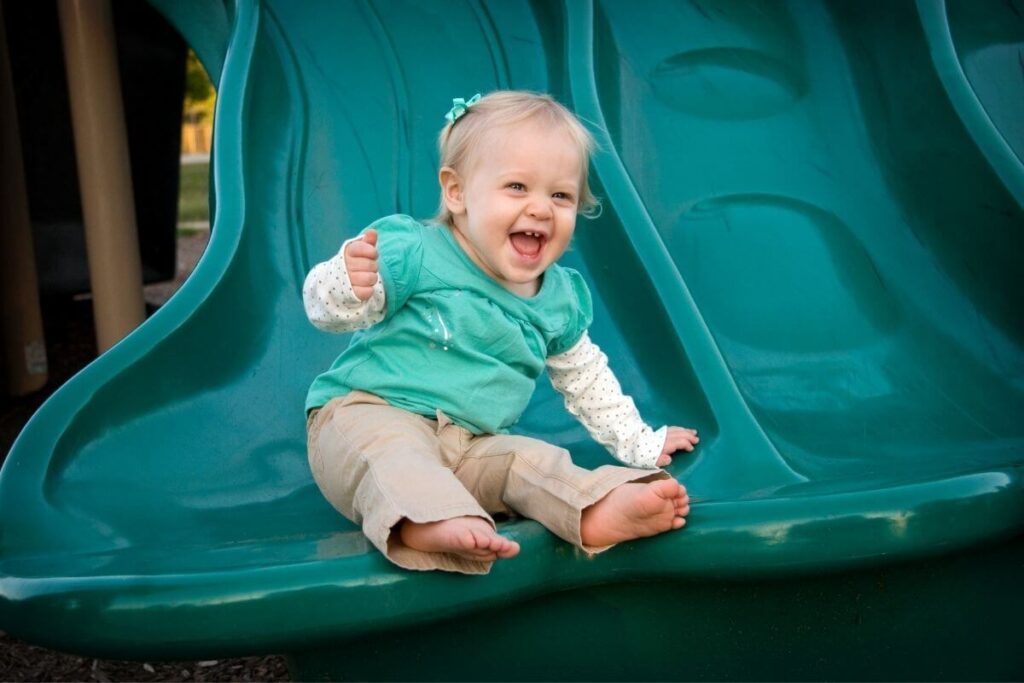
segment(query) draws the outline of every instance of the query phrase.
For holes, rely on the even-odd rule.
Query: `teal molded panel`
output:
[[[298,677],[421,679],[709,679],[1020,678],[1024,637],[1017,626],[1024,504],[1024,351],[1022,101],[1018,56],[1024,48],[1020,3],[925,0],[878,3],[449,0],[160,2],[156,4],[195,48],[219,84],[213,175],[218,207],[209,249],[185,286],[144,325],[62,387],[26,425],[0,473],[0,629],[41,644],[96,656],[178,659],[286,651]],[[595,294],[595,337],[649,422],[697,426],[703,443],[671,466],[695,499],[687,528],[586,558],[527,519],[502,523],[524,552],[483,577],[404,572],[390,565],[318,494],[305,463],[304,390],[348,340],[315,331],[302,314],[301,285],[306,271],[375,218],[395,211],[430,217],[438,202],[436,137],[452,98],[498,88],[549,90],[591,125],[601,145],[591,173],[605,210],[596,221],[582,220],[565,263],[584,272]],[[561,444],[587,467],[611,462],[544,383],[520,424],[523,432]],[[449,635],[502,666],[477,670],[437,655]]]

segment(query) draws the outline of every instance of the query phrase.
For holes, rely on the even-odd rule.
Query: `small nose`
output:
[[[533,200],[527,208],[527,214],[532,218],[540,220],[546,219],[550,217],[552,213],[550,203],[541,199]]]

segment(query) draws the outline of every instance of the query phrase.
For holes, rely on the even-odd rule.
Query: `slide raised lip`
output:
[[[990,165],[1020,206],[1024,209],[1024,167],[998,129],[979,100],[964,71],[955,47],[950,26],[946,0],[916,0],[916,4],[935,69],[951,103],[964,125],[968,133],[975,142]]]
[[[1015,534],[1024,520],[1022,466],[887,488],[792,497],[706,503],[691,515],[695,524],[682,535],[670,534],[630,544],[630,552],[603,554],[596,560],[557,552],[556,540],[535,522],[523,521],[505,528],[524,548],[520,558],[496,564],[487,581],[458,582],[458,590],[446,590],[463,577],[437,573],[409,573],[370,553],[331,559],[310,558],[284,565],[189,573],[30,578],[0,577],[0,617],[10,631],[36,642],[72,651],[80,647],[81,618],[93,619],[83,604],[103,605],[104,630],[89,637],[88,654],[116,656],[130,650],[135,657],[189,658],[299,649],[310,638],[344,638],[471,612],[553,592],[621,580],[677,579],[711,581],[752,581],[844,572],[946,554]],[[828,524],[828,543],[803,544],[800,556],[773,552],[780,539],[805,525]],[[283,630],[275,614],[286,605],[304,614],[302,623]],[[864,541],[863,524],[875,521],[894,530]],[[825,504],[832,512],[824,519],[818,511]],[[262,604],[259,618],[252,613],[254,604]],[[403,596],[446,596],[414,600]]]

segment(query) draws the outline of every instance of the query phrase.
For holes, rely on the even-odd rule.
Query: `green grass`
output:
[[[178,222],[209,221],[209,163],[198,163],[196,164],[183,164],[180,168],[180,180],[178,210]]]

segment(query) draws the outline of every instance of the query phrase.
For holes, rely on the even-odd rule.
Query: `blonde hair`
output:
[[[594,138],[572,112],[548,95],[526,91],[493,91],[469,107],[460,117],[444,126],[439,136],[440,167],[451,167],[462,176],[468,173],[487,133],[497,128],[532,120],[538,120],[554,127],[561,127],[577,146],[581,161],[581,175],[578,214],[588,218],[596,217],[600,212],[600,203],[589,187],[589,159],[595,147]],[[446,206],[442,195],[436,221],[453,226],[453,216]]]

